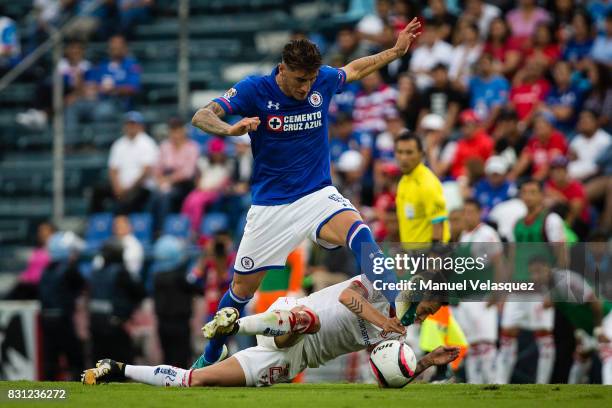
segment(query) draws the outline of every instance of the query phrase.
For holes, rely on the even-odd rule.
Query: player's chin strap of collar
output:
[[[413,324],[415,320],[416,316],[416,313],[419,302],[412,302],[409,308],[408,309],[401,318],[400,321],[402,325],[403,326],[409,326]]]

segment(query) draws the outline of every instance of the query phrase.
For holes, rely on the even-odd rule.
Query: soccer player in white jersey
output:
[[[141,366],[129,365],[108,359],[101,360],[95,368],[85,370],[82,383],[91,385],[109,381],[129,379],[150,385],[183,387],[198,386],[266,386],[290,381],[307,367],[317,367],[341,355],[365,349],[371,350],[380,342],[391,339],[403,340],[406,330],[397,317],[389,317],[390,305],[383,295],[374,289],[367,278],[361,276],[339,283],[302,298],[281,297],[264,313],[240,318],[225,328],[228,332],[257,336],[258,345],[241,351],[229,358],[207,367],[187,370],[166,365],[154,366]],[[440,347],[420,359],[413,378],[432,365],[448,364],[460,354],[457,347]],[[439,293],[422,293],[414,311],[414,322],[419,323],[438,310],[441,304]],[[236,311],[231,308],[220,309],[220,314],[232,314]]]
[[[210,134],[222,136],[238,136],[249,133],[254,159],[254,168],[251,182],[252,204],[234,266],[234,276],[228,292],[221,299],[219,308],[233,307],[240,313],[251,298],[268,270],[284,268],[288,254],[307,237],[328,249],[346,245],[353,252],[365,275],[373,280],[372,270],[374,260],[383,256],[371,232],[353,205],[336,190],[331,181],[328,133],[328,109],[333,96],[341,92],[346,83],[359,80],[406,54],[410,46],[419,34],[420,24],[415,17],[398,35],[395,46],[372,56],[360,58],[338,69],[322,65],[321,55],[316,45],[307,40],[293,40],[284,46],[281,63],[268,75],[248,77],[236,84],[223,95],[196,112],[192,120],[193,125]],[[225,315],[217,315],[203,330],[214,337],[192,367],[199,368],[221,360],[227,356],[224,336],[213,336],[219,324],[227,324]],[[388,282],[396,281],[395,271],[387,269],[378,278]],[[227,115],[240,115],[242,119],[231,126],[221,119]],[[387,290],[383,293],[388,302],[394,302],[398,291]]]
[[[475,293],[473,298],[466,299],[453,309],[454,316],[465,333],[469,344],[469,351],[466,357],[466,368],[467,382],[475,384],[486,384],[495,382],[494,366],[497,353],[496,347],[498,326],[498,312],[494,294],[486,294],[490,298],[481,300],[483,293]],[[459,239],[461,248],[465,250],[466,255],[474,258],[483,257],[486,261],[485,272],[470,274],[469,278],[482,280],[489,279],[502,280],[504,276],[503,250],[499,234],[490,226],[481,221],[482,209],[477,200],[469,199],[464,202],[462,212],[465,229],[461,234]]]

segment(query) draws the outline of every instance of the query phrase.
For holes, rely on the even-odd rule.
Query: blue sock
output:
[[[383,261],[385,256],[375,240],[368,226],[361,221],[356,221],[349,230],[346,241],[348,246],[353,252],[362,271],[371,282],[378,280],[384,282],[397,282],[397,278],[394,270],[386,268]],[[394,300],[400,292],[395,289],[393,290],[386,288],[381,291],[390,304],[394,307]],[[374,273],[375,262],[380,264],[377,269],[382,269],[382,273],[378,274]],[[375,261],[381,257],[381,261]]]
[[[237,309],[241,316],[246,305],[252,297],[250,298],[242,298],[233,293],[230,283],[230,287],[226,292],[219,303],[218,308],[219,310],[225,307],[233,307]],[[213,363],[218,359],[222,351],[222,347],[225,343],[227,336],[221,336],[210,340],[207,344],[204,351],[204,357],[208,363]]]

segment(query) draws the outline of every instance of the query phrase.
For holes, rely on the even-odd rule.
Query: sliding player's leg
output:
[[[396,282],[397,278],[394,269],[385,267],[385,262],[378,262],[377,258],[384,258],[384,254],[376,242],[372,233],[368,226],[364,223],[359,213],[355,211],[344,211],[335,215],[324,224],[318,232],[318,236],[325,241],[340,246],[347,246],[353,253],[363,272],[370,281],[379,280],[386,282]],[[400,291],[395,290],[385,289],[381,292],[392,305]],[[379,273],[376,273],[374,268],[375,264],[383,270]]]
[[[105,359],[98,362],[95,368],[85,370],[82,377],[82,382],[87,385],[93,385],[115,381],[133,380],[137,382],[156,386],[177,387],[208,386],[242,386],[246,385],[244,370],[235,358],[231,357],[211,366],[195,370],[189,370],[167,365],[148,366],[140,365],[129,365],[109,359]]]

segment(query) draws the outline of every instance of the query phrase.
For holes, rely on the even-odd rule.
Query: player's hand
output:
[[[399,34],[396,43],[394,47],[399,52],[401,56],[405,55],[411,45],[421,33],[420,31],[421,27],[421,24],[415,16],[410,22]]]
[[[396,317],[392,317],[394,318],[388,318],[385,322],[382,327],[383,331],[383,333],[395,333],[403,335],[406,333],[406,327],[402,326],[398,318]]]
[[[252,131],[255,131],[260,124],[260,119],[257,117],[252,117],[248,118],[244,118],[229,127],[228,134],[230,136],[240,136]]]
[[[426,357],[431,364],[432,365],[442,365],[447,364],[453,361],[458,357],[460,352],[460,348],[458,347],[440,346],[427,355]]]

